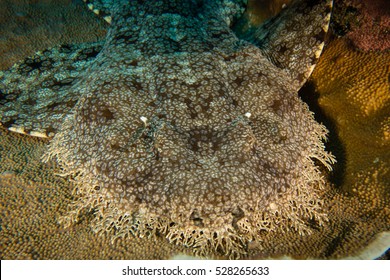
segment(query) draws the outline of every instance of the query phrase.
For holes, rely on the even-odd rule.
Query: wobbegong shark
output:
[[[43,161],[55,160],[60,164],[62,172],[75,182],[75,199],[67,214],[60,219],[64,226],[70,226],[87,212],[93,212],[95,218],[91,225],[97,232],[109,232],[113,239],[133,235],[141,237],[164,236],[169,242],[192,249],[194,253],[202,256],[219,255],[234,258],[246,255],[251,243],[261,244],[264,235],[274,232],[295,231],[300,234],[310,234],[313,228],[322,226],[329,220],[322,207],[321,188],[325,185],[323,167],[330,169],[335,159],[324,147],[327,130],[323,125],[316,122],[308,107],[298,96],[298,91],[310,76],[321,54],[330,19],[332,1],[292,1],[278,14],[257,27],[239,31],[234,28],[242,18],[248,3],[238,0],[160,0],[154,1],[106,0],[86,0],[87,7],[109,23],[106,39],[99,42],[61,45],[39,52],[5,71],[0,71],[0,124],[11,131],[50,139]]]

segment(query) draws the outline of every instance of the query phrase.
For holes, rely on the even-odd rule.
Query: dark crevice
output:
[[[325,250],[324,255],[327,258],[331,258],[331,257],[340,247],[344,242],[346,237],[350,231],[350,227],[348,224],[344,223],[343,225],[342,223],[342,229],[340,232],[340,234],[333,239],[332,240],[328,245]]]
[[[326,150],[331,152],[335,156],[337,161],[332,167],[333,171],[329,175],[329,179],[336,187],[340,187],[344,182],[346,171],[346,153],[345,148],[343,144],[338,135],[339,135],[338,129],[336,124],[334,120],[328,116],[318,103],[319,95],[316,91],[314,81],[309,81],[300,89],[299,94],[300,98],[308,105],[311,111],[315,113],[314,118],[315,116],[316,121],[323,124],[329,131],[327,136],[329,140],[325,144]]]

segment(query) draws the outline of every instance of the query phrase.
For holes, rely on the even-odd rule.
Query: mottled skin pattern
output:
[[[85,211],[95,211],[96,218],[94,228],[113,232],[113,236],[164,234],[169,241],[193,248],[194,252],[203,255],[221,254],[236,258],[246,253],[249,242],[261,242],[260,232],[296,230],[303,234],[310,233],[310,226],[320,226],[327,219],[321,208],[321,199],[317,192],[324,182],[316,164],[320,162],[328,167],[333,158],[324,151],[322,140],[325,136],[326,129],[316,122],[308,108],[298,97],[297,91],[310,74],[323,46],[323,38],[329,21],[330,1],[298,1],[258,29],[244,34],[235,34],[230,27],[243,11],[244,5],[241,1],[130,1],[117,1],[87,1],[90,9],[102,14],[111,25],[105,42],[49,50],[2,73],[0,122],[14,131],[44,137],[53,137],[45,159],[55,158],[78,185],[75,194],[77,199],[62,222],[73,222]]]

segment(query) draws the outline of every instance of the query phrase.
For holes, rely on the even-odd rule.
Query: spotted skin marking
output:
[[[310,234],[312,229],[326,223],[327,218],[321,207],[319,191],[323,185],[323,176],[317,164],[322,164],[329,168],[334,159],[324,149],[325,128],[316,122],[308,108],[299,98],[297,92],[309,75],[319,56],[329,21],[331,1],[295,1],[274,18],[246,34],[235,34],[231,28],[245,9],[245,1],[224,0],[90,1],[85,4],[96,14],[109,19],[110,25],[104,42],[57,47],[38,54],[1,73],[0,123],[13,131],[34,136],[51,138],[44,160],[57,160],[64,171],[76,182],[75,201],[68,214],[60,219],[65,226],[77,221],[82,210],[94,211],[95,219],[92,224],[96,231],[110,232],[114,239],[132,234],[140,237],[162,235],[170,242],[190,248],[198,255],[217,255],[235,258],[247,254],[249,242],[262,243],[262,235],[274,231],[296,231],[301,234]]]

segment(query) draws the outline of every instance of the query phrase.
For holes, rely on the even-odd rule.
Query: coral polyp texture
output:
[[[351,234],[348,226],[357,221],[350,207],[355,202],[334,191],[324,175],[335,159],[324,150],[325,127],[315,121],[307,105],[299,99],[297,92],[310,75],[321,52],[330,14],[330,1],[293,1],[277,15],[258,27],[239,32],[232,29],[245,10],[246,1],[146,1],[142,3],[125,1],[87,1],[87,7],[109,24],[107,37],[93,43],[69,44],[39,52],[1,73],[0,118],[2,125],[15,132],[46,138],[47,148],[40,142],[35,143],[43,153],[51,175],[54,162],[72,183],[44,174],[54,184],[58,199],[31,188],[31,193],[53,202],[58,212],[50,207],[42,222],[44,229],[27,240],[35,240],[28,251],[12,245],[21,241],[15,238],[12,231],[27,232],[32,228],[29,222],[10,227],[1,236],[7,258],[33,258],[72,258],[75,244],[87,244],[84,240],[93,239],[95,244],[85,255],[77,253],[77,258],[168,258],[177,252],[212,257],[264,257],[286,255],[297,257],[339,257],[359,249],[354,239],[343,244],[344,253],[336,249],[339,236]],[[8,188],[3,194],[12,201],[30,201],[30,197],[20,196],[18,188]],[[16,184],[14,171],[3,171],[2,186]],[[376,233],[384,230],[378,224],[360,241],[366,244],[373,240]],[[142,255],[142,247],[159,248],[155,253]],[[18,210],[5,199],[2,203],[14,212]],[[336,219],[344,213],[348,224]],[[361,177],[370,182],[370,175],[361,173]],[[33,213],[41,213],[39,207],[32,207]],[[53,246],[46,244],[48,236],[53,240]],[[10,135],[2,132],[2,139],[9,139]],[[69,244],[64,246],[63,238],[68,238]]]
[[[91,230],[90,224],[92,216],[87,214],[76,224],[67,228],[58,223],[58,219],[67,212],[68,205],[73,201],[72,190],[73,186],[68,180],[57,175],[59,171],[58,166],[53,162],[49,164],[43,164],[40,160],[48,142],[40,139],[7,133],[4,129],[0,129],[0,186],[1,190],[0,201],[1,220],[0,243],[0,259],[143,259],[165,259],[170,258],[179,253],[187,253],[183,249],[168,243],[164,244],[157,238],[146,238],[142,239],[131,236],[125,239],[119,239],[113,244],[109,235],[99,235]]]
[[[334,15],[334,25],[336,33],[343,35],[350,39],[354,46],[365,51],[382,51],[390,49],[390,3],[386,0],[376,0],[370,1],[366,0],[360,1],[355,0],[341,1],[336,0],[335,4],[338,8],[336,13]]]
[[[346,158],[344,182],[342,189],[347,192],[355,194],[362,202],[362,207],[371,207],[378,210],[370,210],[378,213],[382,211],[389,214],[390,191],[389,162],[390,154],[389,123],[390,85],[388,79],[389,75],[390,53],[386,52],[379,53],[363,52],[353,49],[345,39],[339,39],[332,42],[324,55],[328,62],[327,64],[320,64],[313,76],[318,90],[321,94],[318,102],[326,111],[329,118],[333,120],[338,129],[338,135],[345,148]],[[344,107],[349,107],[348,112],[340,114]],[[389,216],[384,224],[388,224]],[[336,75],[339,71],[343,75]]]

